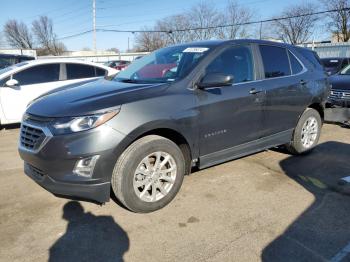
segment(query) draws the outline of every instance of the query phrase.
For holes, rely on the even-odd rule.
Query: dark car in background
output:
[[[229,41],[207,41],[173,46],[158,50],[134,62],[112,80],[103,79],[68,90],[63,90],[44,96],[30,104],[23,118],[20,135],[19,152],[24,162],[25,173],[44,188],[58,196],[87,199],[102,203],[110,200],[111,189],[119,201],[127,208],[135,212],[152,212],[170,203],[180,189],[184,176],[190,173],[192,166],[201,169],[280,145],[284,145],[292,154],[301,154],[311,150],[318,144],[323,120],[325,102],[329,93],[327,76],[315,53],[306,49],[286,44],[256,40],[233,40]]]
[[[114,61],[110,61],[106,63],[105,64],[105,65],[120,71],[124,70],[131,62],[126,60],[116,60]]]
[[[2,69],[12,65],[26,61],[33,60],[35,60],[35,57],[23,55],[5,54],[0,54],[0,69]]]
[[[333,75],[337,73],[344,68],[350,64],[350,58],[344,57],[334,57],[332,58],[322,58],[321,61],[326,71],[329,75]]]
[[[338,73],[334,75],[329,78],[329,81],[331,85],[331,92],[328,100],[328,104],[331,106],[338,106],[348,108],[350,108],[350,64]]]

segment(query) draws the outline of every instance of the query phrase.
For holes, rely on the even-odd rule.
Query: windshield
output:
[[[2,69],[0,69],[0,75],[10,71],[18,67],[19,67],[29,64],[25,62],[21,62],[23,63],[19,63],[11,66],[6,67]]]
[[[203,57],[209,52],[210,48],[201,46],[183,46],[178,46],[170,47],[158,50],[144,57],[133,62],[123,71],[116,76],[114,80],[126,82],[172,82],[187,76]]]
[[[341,64],[342,61],[339,59],[322,59],[322,64],[323,62],[324,67],[329,68],[339,68]]]
[[[349,66],[345,67],[340,73],[342,75],[350,75],[350,64]]]

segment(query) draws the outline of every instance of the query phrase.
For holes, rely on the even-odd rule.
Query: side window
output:
[[[217,56],[208,66],[205,73],[220,73],[232,75],[234,76],[234,83],[238,83],[250,81],[254,80],[254,69],[252,55],[249,47],[243,46],[239,46],[237,47],[233,47],[226,50],[222,53]]]
[[[16,79],[19,83],[21,85],[26,85],[44,83],[56,81],[59,81],[60,64],[45,64],[43,65],[39,65],[31,67],[13,75],[13,79]]]
[[[106,76],[104,75],[108,72],[105,70],[97,67],[95,68],[96,70],[96,76]]]
[[[302,72],[303,68],[303,67],[293,54],[289,51],[288,50],[290,61],[290,62],[292,70],[292,74],[297,74],[301,72]]]
[[[261,45],[260,48],[260,52],[262,57],[265,73],[265,77],[268,78],[280,77],[285,76],[289,76],[291,73],[289,61],[287,54],[287,52],[285,48],[277,47],[273,46]]]
[[[79,64],[67,63],[66,66],[67,76],[67,80],[79,79],[84,78],[88,78],[95,77],[95,67],[89,65]]]

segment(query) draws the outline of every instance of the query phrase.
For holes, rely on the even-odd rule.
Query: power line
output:
[[[165,33],[169,34],[177,32],[193,31],[202,30],[214,29],[230,27],[237,26],[251,25],[256,24],[260,24],[277,21],[285,20],[302,17],[318,15],[336,12],[343,11],[350,11],[350,8],[344,8],[340,9],[336,9],[316,12],[302,14],[300,15],[290,16],[275,18],[267,19],[263,20],[246,22],[233,24],[216,25],[212,26],[202,27],[188,28],[169,30],[129,30],[107,29],[96,29],[96,31],[100,32],[104,32],[127,33]],[[92,32],[92,29],[81,33],[68,36],[59,39],[66,39],[83,35]]]

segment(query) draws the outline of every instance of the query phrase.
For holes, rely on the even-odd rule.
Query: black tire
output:
[[[172,141],[163,137],[155,135],[149,135],[144,137],[143,137],[131,144],[122,154],[117,161],[114,168],[111,181],[113,191],[118,200],[127,208],[133,212],[142,213],[152,212],[162,208],[172,201],[178,192],[182,184],[184,175],[186,172],[186,166],[184,157],[179,147]],[[136,193],[133,186],[134,174],[138,166],[145,157],[157,151],[161,151],[171,155],[175,161],[176,167],[176,175],[175,180],[169,192],[162,198],[154,202],[147,202],[141,199]]]
[[[301,116],[294,131],[292,139],[290,143],[286,145],[287,150],[292,154],[299,155],[297,154],[302,154],[308,152],[310,152],[317,144],[319,140],[321,131],[322,124],[322,120],[319,113],[315,109],[309,108],[307,108]],[[312,145],[308,147],[305,147],[302,142],[302,129],[307,120],[313,117],[316,119],[318,125],[317,128],[317,135]]]

